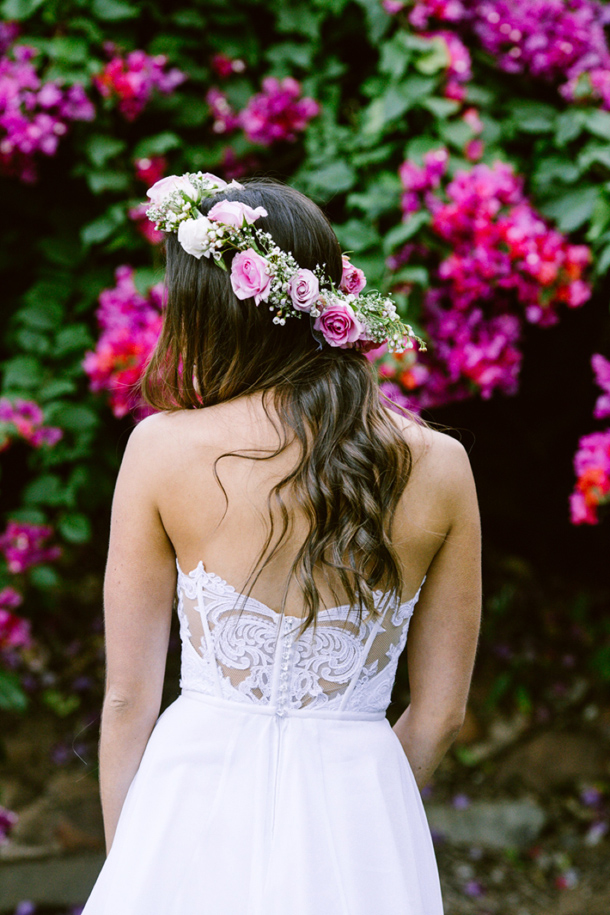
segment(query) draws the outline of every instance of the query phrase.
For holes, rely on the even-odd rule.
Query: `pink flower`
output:
[[[53,532],[51,527],[43,525],[23,523],[10,520],[5,531],[0,537],[0,550],[4,553],[7,563],[9,572],[16,574],[26,571],[31,566],[56,559],[61,555],[61,548],[57,546],[44,546],[45,542]]]
[[[601,419],[610,416],[610,363],[602,354],[593,354],[591,357],[591,364],[595,374],[596,382],[604,393],[598,397],[595,405],[593,414],[596,419]]]
[[[135,168],[136,178],[144,183],[149,185],[154,184],[162,178],[167,166],[167,160],[162,156],[154,156],[150,157],[146,157],[135,160]]]
[[[366,285],[366,278],[364,272],[351,264],[350,259],[347,255],[342,255],[343,272],[340,284],[340,290],[348,294],[358,295]]]
[[[124,58],[119,55],[114,56],[105,66],[102,71],[93,77],[93,81],[101,95],[106,98],[118,98],[118,108],[127,120],[132,121],[144,110],[155,90],[163,94],[170,94],[188,77],[176,68],[166,70],[168,59],[163,55],[151,56],[139,49],[131,52]]]
[[[264,217],[268,215],[267,211],[262,207],[258,207],[254,209],[243,203],[238,201],[234,201],[222,200],[215,204],[208,213],[208,218],[213,221],[237,228],[241,228],[245,222],[252,225],[259,217]]]
[[[293,304],[296,309],[305,312],[309,312],[313,303],[315,302],[319,294],[319,283],[318,279],[313,272],[307,269],[299,269],[290,280],[289,289],[289,293]]]
[[[321,331],[325,339],[331,346],[336,347],[346,348],[351,344],[355,343],[364,331],[364,327],[357,318],[351,306],[337,299],[329,298],[328,303],[321,315],[317,317],[314,323],[314,329]]]
[[[270,265],[268,261],[250,248],[245,251],[241,252],[234,256],[231,267],[231,283],[234,293],[241,301],[253,297],[257,306],[261,300],[266,301],[270,293],[271,285]]]
[[[279,80],[274,77],[268,77],[263,80],[261,92],[251,97],[247,105],[239,115],[239,122],[247,137],[251,142],[266,146],[283,141],[294,142],[298,134],[304,131],[309,121],[319,113],[320,107],[317,101],[312,98],[301,98],[301,86],[296,80],[290,77]]]
[[[148,189],[146,193],[153,205],[158,205],[168,196],[175,191],[180,191],[192,201],[197,202],[199,196],[197,190],[193,186],[188,179],[183,176],[170,175],[157,181]]]
[[[12,829],[18,820],[18,815],[12,811],[4,807],[0,806],[0,844],[5,844]]]
[[[22,618],[3,608],[0,608],[0,650],[4,650],[21,647],[27,647],[31,644],[30,625],[29,621]]]

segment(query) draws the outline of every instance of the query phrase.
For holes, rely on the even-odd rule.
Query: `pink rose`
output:
[[[267,300],[271,290],[271,277],[268,261],[250,248],[234,256],[231,267],[231,285],[236,296],[241,300],[253,297],[257,306],[261,300]]]
[[[189,180],[183,176],[172,175],[161,179],[149,188],[146,193],[154,205],[158,205],[170,194],[174,191],[180,191],[193,201],[197,202],[199,198],[199,193]]]
[[[299,269],[292,277],[289,284],[289,293],[294,307],[298,310],[306,312],[310,311],[312,305],[319,295],[319,283],[318,279],[313,272],[307,269]]]
[[[342,254],[343,271],[339,289],[348,294],[358,295],[366,285],[366,278],[364,272],[351,264],[348,256]]]
[[[259,218],[269,215],[263,207],[259,207],[253,209],[245,204],[238,201],[232,201],[223,200],[215,204],[208,213],[208,218],[213,221],[237,228],[241,228],[245,222],[251,224]]]
[[[357,318],[351,306],[339,300],[330,298],[328,305],[314,323],[314,329],[321,331],[326,341],[332,346],[345,348],[347,344],[354,343],[364,331],[364,327]]]

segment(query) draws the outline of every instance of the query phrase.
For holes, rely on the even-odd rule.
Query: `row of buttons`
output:
[[[292,641],[289,636],[294,624],[294,618],[286,617],[284,623],[286,630],[282,652],[282,660],[280,674],[280,686],[276,714],[280,717],[285,716],[285,709],[288,699],[290,660],[292,648]]]

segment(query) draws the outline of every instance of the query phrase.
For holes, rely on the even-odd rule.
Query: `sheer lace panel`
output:
[[[186,575],[178,566],[178,612],[182,645],[181,686],[224,698],[294,709],[323,707],[342,710],[375,712],[386,709],[390,699],[399,657],[405,647],[410,619],[425,579],[414,597],[396,609],[390,606],[378,620],[364,619],[359,623],[356,610],[346,605],[319,611],[316,628],[299,633],[300,619],[282,616],[254,598],[246,598],[218,576],[209,572],[200,564]],[[384,592],[375,591],[377,607],[384,605]]]

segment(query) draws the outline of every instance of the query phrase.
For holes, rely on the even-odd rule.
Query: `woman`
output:
[[[462,445],[406,411],[404,416],[381,405],[375,374],[365,352],[385,341],[390,349],[402,350],[414,336],[386,297],[360,291],[365,278],[343,256],[327,218],[307,197],[279,183],[253,180],[243,186],[202,173],[164,179],[149,190],[149,217],[167,233],[167,305],[163,330],[143,381],[144,398],[157,412],[138,424],[129,440],[116,484],[105,583],[107,673],[100,742],[100,784],[108,854],[83,915],[441,915],[442,904],[434,852],[419,790],[426,784],[462,725],[478,638],[481,597],[479,512],[469,459]],[[182,645],[181,693],[158,718],[175,593]],[[410,705],[392,728],[384,715],[408,632]]]

